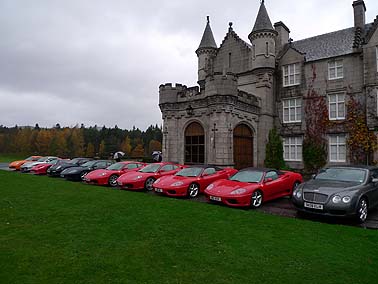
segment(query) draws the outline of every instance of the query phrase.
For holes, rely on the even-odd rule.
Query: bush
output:
[[[270,130],[269,135],[269,139],[266,148],[265,166],[271,168],[278,169],[282,169],[286,168],[286,166],[283,157],[283,146],[281,138],[277,132],[276,128],[274,128]]]
[[[305,170],[308,173],[314,173],[326,165],[327,161],[327,154],[326,147],[324,143],[319,143],[312,139],[305,138],[303,142],[303,158]]]

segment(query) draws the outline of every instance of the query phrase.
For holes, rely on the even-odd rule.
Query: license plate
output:
[[[217,201],[221,201],[221,197],[211,196],[209,196],[210,200]]]
[[[304,205],[304,207],[314,209],[323,210],[323,205],[321,204],[309,203],[305,202]]]
[[[159,188],[155,188],[155,192],[163,193],[161,192],[163,192],[163,190]]]

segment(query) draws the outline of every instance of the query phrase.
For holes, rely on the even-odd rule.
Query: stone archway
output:
[[[236,169],[240,169],[253,166],[253,132],[250,127],[244,124],[239,124],[234,130],[233,136],[234,160],[234,166]]]
[[[203,164],[205,161],[205,136],[203,127],[197,122],[193,122],[188,125],[185,131],[185,164]]]

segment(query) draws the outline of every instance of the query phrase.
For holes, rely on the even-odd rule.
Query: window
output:
[[[276,171],[270,171],[268,172],[267,172],[264,179],[265,181],[269,179],[270,178],[273,180],[279,179],[277,178],[279,177]]]
[[[377,73],[378,71],[378,46],[376,46],[376,63]]]
[[[296,99],[287,99],[283,100],[283,122],[286,123],[301,122],[301,106],[302,100],[298,98],[294,98]]]
[[[346,139],[345,135],[330,135],[329,138],[329,161],[332,162],[346,162]]]
[[[229,52],[228,59],[228,68],[231,68],[232,56],[231,58],[232,54],[230,53]]]
[[[162,167],[161,170],[162,172],[171,171],[174,169],[173,166],[174,165],[166,165]]]
[[[329,80],[338,79],[343,78],[343,61],[341,60],[335,60],[328,62],[328,68]]]
[[[204,130],[200,124],[196,122],[192,122],[187,128],[185,132],[185,163],[204,163],[205,145],[205,141]]]
[[[303,138],[300,136],[296,137],[288,137],[284,138],[283,144],[284,152],[284,160],[287,161],[302,161],[302,144]]]
[[[296,85],[300,84],[300,67],[299,63],[295,63],[297,64],[292,64],[283,66],[283,85],[284,87]]]
[[[269,56],[269,44],[270,43],[266,42],[266,56]]]
[[[345,95],[343,94],[332,94],[328,96],[329,102],[329,119],[332,120],[338,120],[345,119]]]

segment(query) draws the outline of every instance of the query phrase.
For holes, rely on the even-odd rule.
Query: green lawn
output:
[[[22,160],[30,156],[17,154],[0,154],[0,162],[3,163],[9,163],[16,160]]]
[[[0,283],[221,283],[370,283],[378,283],[378,231],[339,225],[333,225],[268,215],[250,210],[233,209],[221,206],[162,197],[151,194],[113,190],[109,188],[84,185],[57,179],[10,172],[0,171]]]

